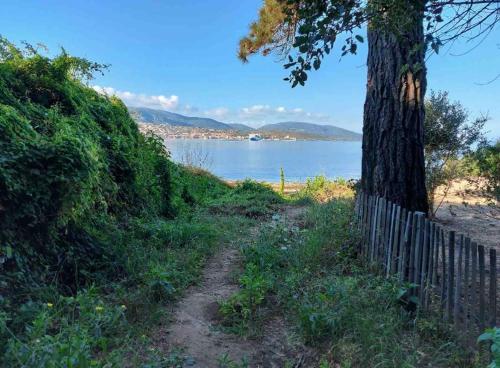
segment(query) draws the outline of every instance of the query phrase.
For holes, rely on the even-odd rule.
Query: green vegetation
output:
[[[488,368],[495,368],[500,367],[500,328],[495,327],[486,330],[478,339],[478,342],[485,342],[490,344],[490,349],[491,353],[492,361],[488,366]]]
[[[320,349],[324,353],[322,366],[361,367],[368,366],[389,367],[440,366],[467,367],[480,366],[476,353],[462,348],[450,327],[431,316],[416,315],[413,311],[406,309],[405,296],[410,287],[379,275],[376,270],[371,271],[356,258],[357,233],[352,228],[353,203],[351,199],[339,198],[324,204],[314,204],[296,224],[274,224],[269,226],[254,243],[242,247],[241,252],[244,258],[244,267],[240,281],[241,290],[222,303],[221,308],[225,324],[231,331],[243,335],[258,335],[266,320],[279,312],[293,325],[304,342]]]
[[[285,186],[285,176],[283,168],[281,166],[280,171],[280,189],[279,191],[281,196],[284,196]]]
[[[135,366],[149,360],[153,366],[169,366],[179,358],[171,357],[170,362],[142,348],[148,341],[147,330],[166,313],[164,305],[176,299],[186,287],[196,282],[205,259],[219,246],[228,243],[257,216],[266,215],[282,200],[277,194],[252,182],[244,182],[233,189],[212,175],[197,169],[187,169],[171,163],[160,139],[152,135],[142,136],[121,100],[100,95],[84,83],[106,67],[64,53],[50,59],[29,45],[22,51],[2,38],[0,43],[0,244],[0,365],[11,367],[59,367],[122,366],[125,358]],[[240,211],[242,216],[233,216],[234,211]]]
[[[453,182],[460,179],[466,179],[473,174],[470,163],[470,159],[465,159],[473,153],[474,146],[484,139],[483,126],[489,118],[481,117],[469,122],[468,114],[464,107],[458,102],[450,102],[447,92],[432,92],[425,104],[426,112],[424,129],[425,137],[425,155],[426,185],[428,196],[430,214],[434,216],[447,194]],[[444,187],[443,194],[439,197],[436,190],[440,187]]]
[[[285,313],[305,343],[316,345],[324,353],[320,367],[339,362],[342,367],[365,366],[475,366],[478,356],[457,346],[453,332],[428,316],[417,315],[405,309],[404,296],[408,288],[372,272],[356,258],[357,233],[352,229],[354,185],[343,180],[328,181],[323,175],[309,180],[299,193],[285,198],[267,186],[248,180],[231,187],[205,171],[173,164],[158,137],[141,135],[122,102],[116,98],[101,96],[84,83],[106,67],[64,53],[51,59],[40,54],[30,44],[22,51],[2,38],[0,42],[0,245],[0,365],[7,367],[118,367],[124,366],[177,367],[185,363],[182,351],[173,350],[168,357],[151,348],[151,328],[168,317],[165,306],[178,298],[187,287],[197,282],[206,259],[218,248],[236,242],[253,226],[259,225],[257,239],[240,247],[244,262],[239,280],[242,289],[220,304],[225,329],[243,335],[259,335],[261,325],[271,313]],[[307,204],[307,214],[293,224],[283,222],[279,213],[286,208],[301,212]],[[243,367],[247,362],[235,363],[227,355],[220,357],[220,366]],[[483,162],[490,163],[488,154],[485,150]]]
[[[339,178],[334,180],[330,180],[323,175],[319,175],[312,178],[307,178],[304,187],[301,188],[298,193],[293,196],[295,198],[306,201],[311,200],[322,203],[329,201],[336,198],[353,198],[355,193],[354,182],[349,182],[342,178]]]
[[[475,165],[477,169],[477,173],[484,181],[483,183],[479,183],[479,187],[482,195],[490,199],[494,203],[500,202],[500,139],[494,143],[482,142],[476,151],[469,158]]]

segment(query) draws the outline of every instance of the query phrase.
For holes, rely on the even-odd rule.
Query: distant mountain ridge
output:
[[[332,138],[348,140],[361,140],[362,136],[361,134],[345,129],[330,125],[323,125],[311,123],[299,122],[283,122],[279,123],[265,125],[259,128],[260,131],[267,132],[294,133],[302,134],[325,137],[326,138]]]
[[[129,109],[137,120],[148,123],[157,124],[167,124],[177,126],[189,126],[208,129],[227,130],[235,129],[229,125],[210,118],[192,117],[166,111],[140,107],[130,107]]]
[[[162,110],[140,107],[129,107],[129,110],[134,118],[141,122],[156,124],[165,124],[175,126],[194,127],[207,129],[240,131],[242,133],[247,133],[256,131],[264,133],[274,132],[283,134],[298,135],[302,137],[319,138],[342,140],[361,140],[362,135],[358,133],[345,129],[330,125],[324,125],[302,122],[284,122],[272,124],[268,124],[256,129],[244,124],[234,123],[224,123],[211,118],[193,117],[183,115]]]
[[[256,130],[256,129],[244,124],[238,123],[229,123],[228,125],[233,129],[237,131],[244,132],[252,132]]]

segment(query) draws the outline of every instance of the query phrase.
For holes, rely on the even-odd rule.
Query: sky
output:
[[[90,82],[95,89],[119,96],[129,106],[146,106],[196,116],[206,116],[225,122],[240,122],[256,127],[264,124],[282,121],[303,121],[334,125],[361,133],[366,81],[366,47],[361,47],[357,55],[340,59],[338,49],[326,59],[319,71],[310,74],[305,87],[292,88],[282,79],[288,75],[277,56],[253,56],[248,64],[241,63],[236,56],[238,40],[247,33],[249,23],[256,19],[262,0],[144,0],[140,1],[52,0],[2,0],[2,11],[0,15],[0,34],[15,43],[25,40],[32,44],[40,42],[46,45],[54,55],[62,46],[71,54],[111,65],[110,71]],[[490,138],[500,137],[500,78],[490,83],[500,72],[500,25],[477,47],[464,41],[459,42],[428,58],[428,90],[448,90],[451,100],[458,100],[469,110],[471,118],[487,114],[490,118],[486,127]]]

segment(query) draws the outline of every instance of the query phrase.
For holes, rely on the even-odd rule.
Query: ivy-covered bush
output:
[[[112,250],[112,237],[102,235],[109,224],[126,225],[129,218],[142,215],[172,217],[171,196],[170,161],[161,141],[155,137],[141,135],[123,103],[119,99],[101,95],[85,84],[95,72],[101,72],[106,66],[68,55],[64,50],[58,56],[50,58],[41,54],[29,44],[22,51],[4,39],[0,39],[0,309],[9,310],[32,299],[41,285],[55,284],[60,291],[71,294],[98,274],[104,272],[112,274],[120,267]],[[104,267],[110,263],[117,267]]]

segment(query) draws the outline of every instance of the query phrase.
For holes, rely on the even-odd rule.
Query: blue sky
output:
[[[209,116],[225,122],[241,122],[256,126],[266,123],[289,120],[328,123],[361,132],[366,78],[366,50],[363,46],[357,56],[346,57],[339,61],[338,53],[328,58],[319,71],[311,74],[306,87],[292,89],[282,79],[287,74],[276,57],[253,56],[249,64],[243,64],[236,58],[237,42],[246,33],[249,23],[256,18],[262,0],[223,0],[63,1],[56,0],[34,1],[27,0],[17,1],[3,0],[0,16],[0,34],[15,42],[25,40],[31,43],[43,42],[53,52],[63,45],[70,53],[113,65],[109,72],[91,83],[123,98],[130,105],[142,105],[200,116]],[[461,101],[469,110],[472,117],[487,113],[491,118],[487,126],[492,138],[500,136],[500,79],[487,85],[479,85],[494,78],[500,71],[500,27],[498,26],[480,46],[463,56],[453,56],[468,50],[472,46],[461,41],[438,56],[431,56],[428,62],[428,90],[448,90],[452,99]]]

